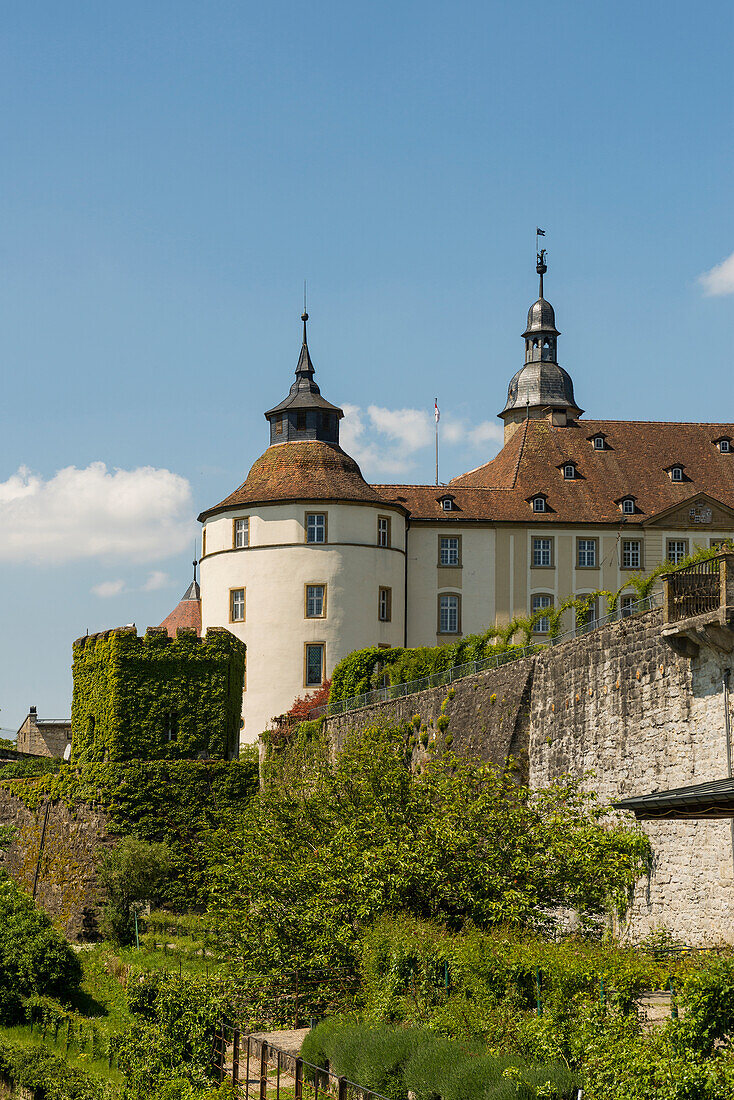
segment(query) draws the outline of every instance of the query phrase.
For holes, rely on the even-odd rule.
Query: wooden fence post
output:
[[[260,1066],[260,1089],[259,1094],[260,1100],[267,1100],[267,1085],[268,1063],[268,1043],[264,1041],[261,1043]]]
[[[294,1100],[302,1100],[303,1088],[303,1059],[300,1057],[296,1057],[295,1062],[295,1079]]]
[[[346,1100],[347,1092],[347,1078],[341,1075],[338,1079],[338,1100]]]

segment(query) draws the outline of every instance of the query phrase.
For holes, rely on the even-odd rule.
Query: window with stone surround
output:
[[[230,622],[245,622],[245,587],[230,589]]]
[[[621,565],[623,569],[640,569],[642,564],[641,542],[638,540],[622,540],[622,561]]]
[[[235,548],[245,548],[249,546],[249,517],[236,518],[233,522],[233,544]]]
[[[533,538],[532,543],[532,563],[534,568],[549,567],[553,567],[553,538]]]

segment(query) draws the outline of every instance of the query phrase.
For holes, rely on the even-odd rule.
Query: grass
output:
[[[27,1048],[43,1049],[49,1051],[66,1060],[69,1065],[115,1084],[122,1084],[125,1078],[115,1066],[109,1067],[107,1057],[92,1057],[89,1052],[76,1049],[73,1044],[66,1050],[64,1037],[60,1031],[55,1043],[53,1031],[49,1031],[44,1039],[41,1031],[35,1026],[32,1035],[29,1025],[18,1025],[13,1027],[0,1027],[0,1040],[4,1039],[17,1045]]]

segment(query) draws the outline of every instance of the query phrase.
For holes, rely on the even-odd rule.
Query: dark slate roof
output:
[[[633,797],[618,801],[613,804],[617,809],[633,811],[638,820],[646,820],[662,818],[671,819],[710,819],[734,817],[734,779],[728,778],[710,782],[662,791],[657,791],[646,795]]]
[[[560,335],[555,325],[555,316],[553,306],[541,296],[530,308],[528,312],[526,332],[522,333],[524,337],[540,332]]]
[[[516,408],[523,408],[527,406],[546,408],[566,408],[577,412],[581,411],[576,404],[572,379],[568,373],[553,361],[534,361],[525,364],[512,378],[508,387],[508,396],[503,412]]]
[[[337,445],[318,441],[298,441],[273,445],[254,463],[244,483],[220,503],[200,514],[199,520],[204,521],[210,516],[232,508],[263,502],[296,500],[311,501],[353,501],[380,504],[386,503],[384,498],[364,480],[358,464]]]
[[[284,400],[264,414],[267,419],[281,411],[300,409],[316,408],[336,413],[339,419],[343,418],[344,414],[342,409],[332,404],[321,396],[320,389],[314,378],[314,369],[307,344],[306,325],[309,316],[305,312],[302,317],[303,323],[303,341],[296,369],[296,378],[290,389],[289,394]]]

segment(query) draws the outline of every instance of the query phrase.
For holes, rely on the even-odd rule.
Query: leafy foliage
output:
[[[166,844],[146,842],[134,837],[126,837],[113,849],[101,855],[98,867],[98,881],[105,894],[102,925],[103,932],[112,942],[123,946],[135,942],[135,918],[141,914],[144,902],[158,899],[171,868],[171,854]]]
[[[647,854],[647,840],[638,829],[606,825],[604,809],[569,780],[535,793],[517,784],[514,776],[483,764],[461,761],[450,753],[435,758],[420,776],[411,776],[406,750],[411,728],[372,728],[349,740],[330,767],[325,761],[320,772],[273,784],[212,835],[210,847],[212,886],[210,909],[228,953],[256,972],[301,967],[354,967],[360,933],[378,914],[400,910],[456,928],[468,919],[486,928],[503,922],[519,926],[543,923],[547,907],[565,905],[596,914],[610,904],[622,906]]]
[[[245,654],[245,646],[227,630],[210,629],[204,639],[198,639],[194,631],[181,631],[171,640],[165,630],[151,629],[140,639],[134,629],[124,629],[80,639],[74,644],[72,722],[74,732],[73,759],[78,762],[193,758],[203,752],[215,758],[227,758],[237,742],[240,723]],[[171,715],[176,722],[175,736],[169,736]]]
[[[4,873],[0,873],[0,1022],[14,1021],[20,1013],[20,996],[44,992],[54,996],[66,997],[78,988],[81,975],[81,968],[77,957],[63,937],[53,928],[47,915],[36,907],[31,898]]]

